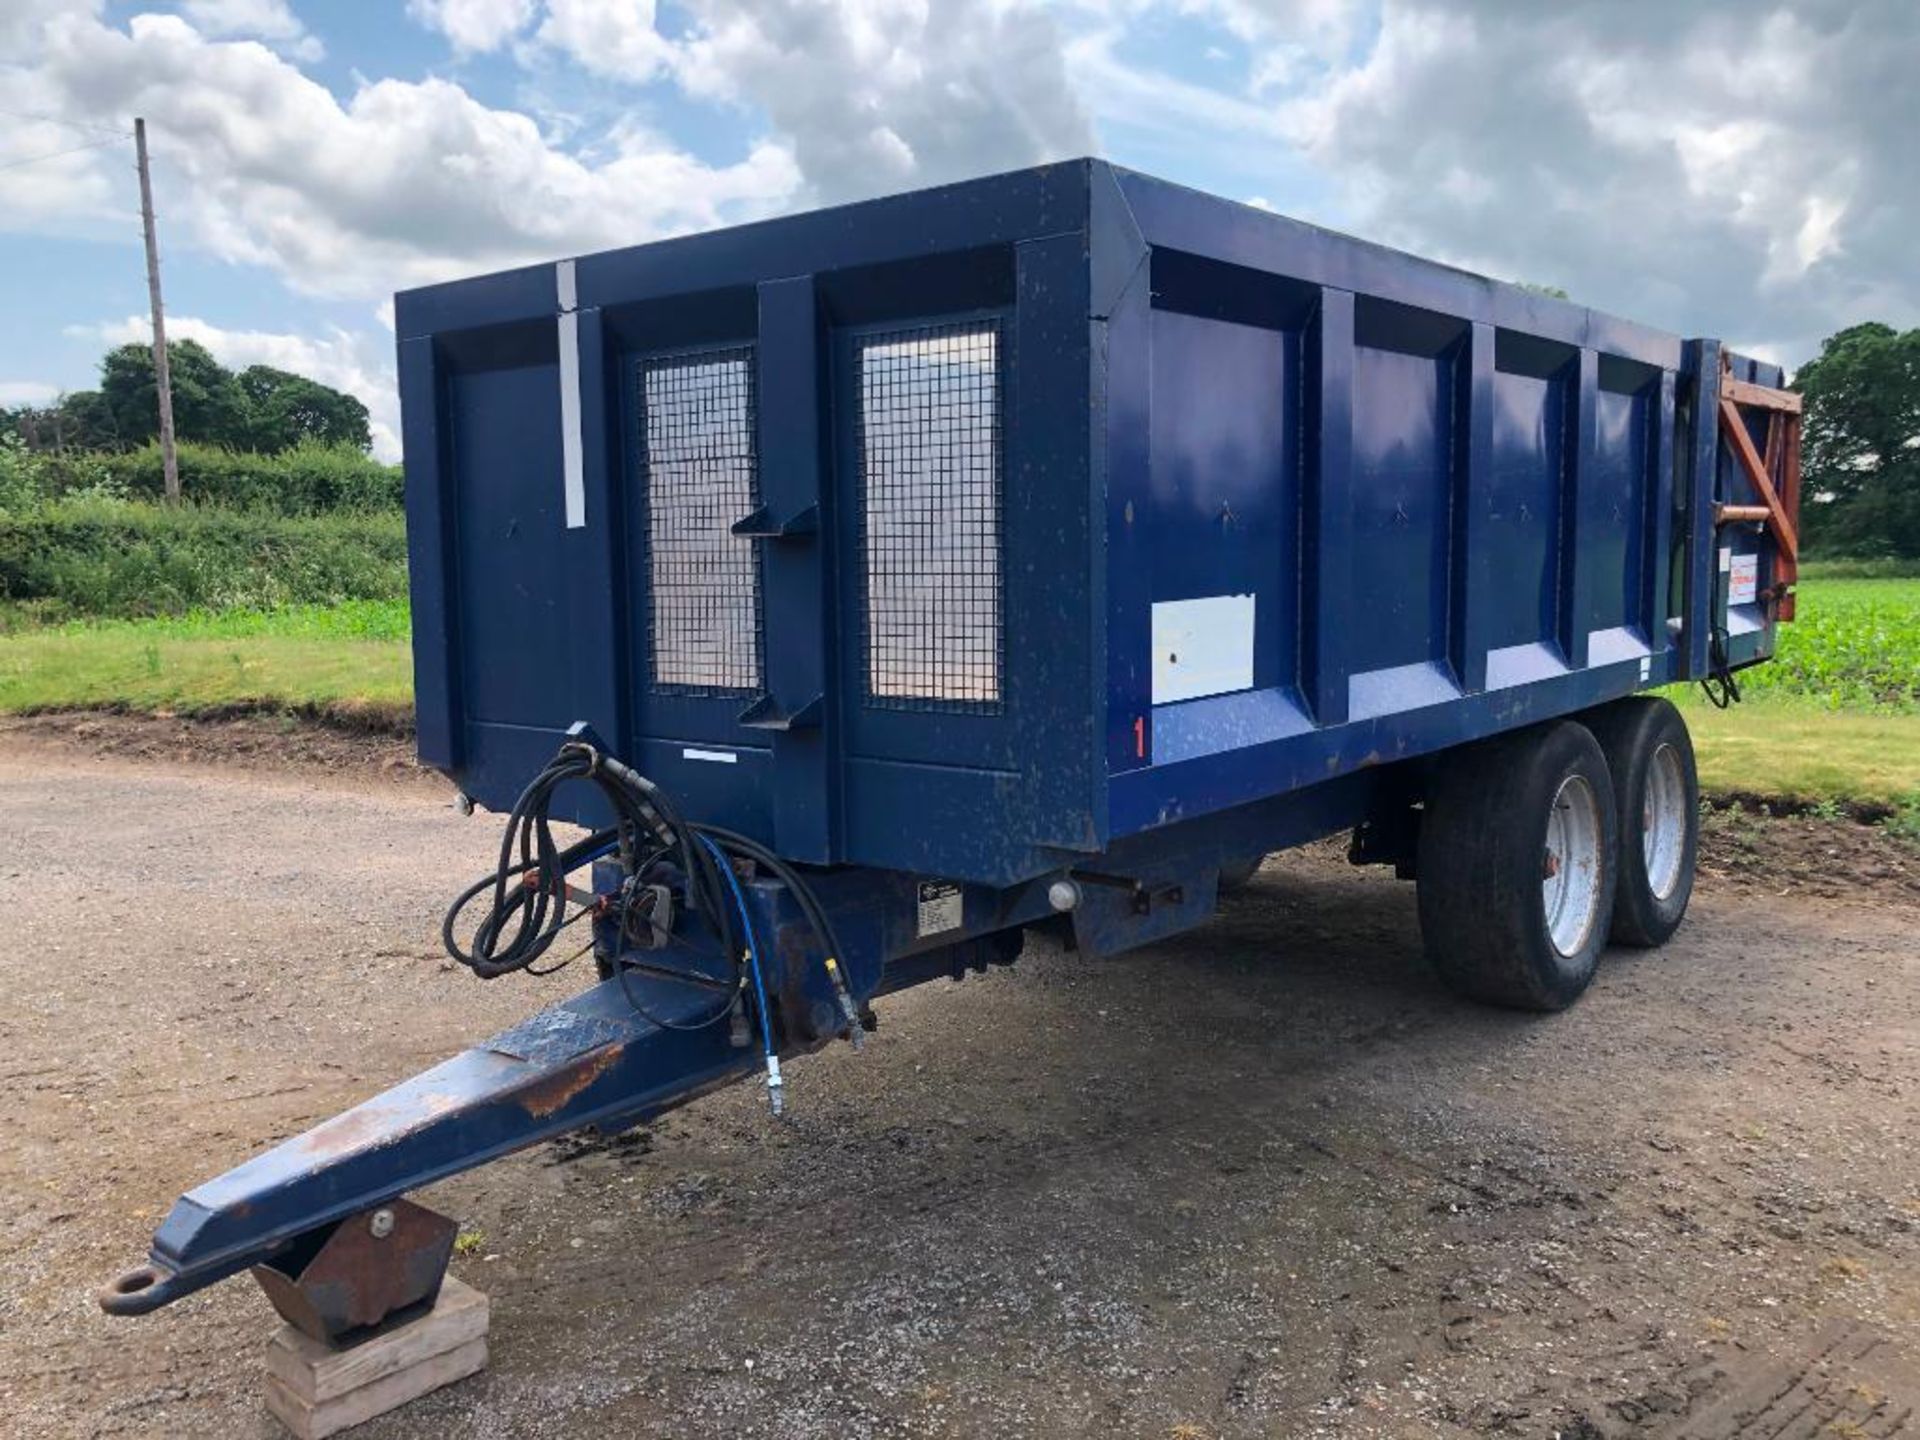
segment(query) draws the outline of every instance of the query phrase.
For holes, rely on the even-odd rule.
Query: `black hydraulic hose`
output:
[[[618,850],[624,877],[616,912],[614,973],[630,1006],[661,1029],[702,1030],[734,1012],[743,982],[741,938],[735,923],[750,925],[736,877],[723,873],[731,854],[762,865],[789,888],[825,950],[829,977],[852,1016],[851,1002],[836,967],[841,948],[831,920],[810,887],[794,868],[756,840],[723,827],[688,823],[666,793],[631,767],[584,742],[568,741],[522,792],[509,814],[496,871],[465,889],[447,910],[441,935],[448,954],[484,979],[530,969],[564,929],[588,912],[566,916],[566,875],[592,859]],[[640,877],[669,856],[679,861],[690,903],[712,928],[731,974],[728,978],[656,965],[647,969],[721,991],[724,999],[712,1012],[690,1022],[670,1020],[647,1009],[630,981],[621,953],[628,938]],[[552,793],[569,779],[595,783],[614,810],[617,822],[561,849],[555,842],[549,823]],[[467,947],[454,934],[460,915],[491,889],[491,904]]]
[[[495,872],[458,896],[443,920],[442,939],[449,954],[482,978],[494,978],[530,966],[552,943],[565,919],[565,876],[594,853],[601,852],[616,838],[616,831],[599,831],[563,851],[554,841],[548,816],[551,794],[562,781],[585,774],[583,760],[564,749],[526,786],[509,815]],[[468,905],[491,887],[492,902],[476,930],[470,947],[462,947],[455,937],[455,924]]]
[[[568,742],[523,791],[508,815],[496,871],[458,896],[443,921],[442,940],[450,956],[482,978],[493,978],[527,968],[544,954],[565,922],[565,878],[569,872],[617,843],[627,876],[637,875],[636,851],[643,835],[681,857],[692,903],[713,925],[727,957],[738,954],[732,920],[718,873],[669,799],[642,776],[583,742]],[[567,780],[589,780],[597,786],[615,810],[616,824],[562,850],[552,836],[550,813],[552,793]],[[468,947],[460,944],[454,932],[461,913],[490,887],[493,900]]]
[[[793,892],[830,957],[837,959],[843,954],[831,922],[810,888],[791,866],[762,845],[746,836],[717,826],[698,825],[698,831],[766,866]]]
[[[1709,673],[1701,678],[1699,683],[1708,700],[1717,708],[1725,710],[1742,699],[1738,682],[1729,662],[1727,649],[1729,638],[1725,630],[1717,626],[1710,631]]]

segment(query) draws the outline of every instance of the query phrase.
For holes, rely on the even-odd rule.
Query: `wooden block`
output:
[[[486,1339],[489,1311],[487,1297],[449,1276],[432,1311],[345,1349],[335,1350],[285,1324],[268,1343],[267,1408],[301,1440],[317,1440],[363,1422],[482,1369],[487,1360]]]

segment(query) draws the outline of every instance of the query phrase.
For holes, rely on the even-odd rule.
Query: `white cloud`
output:
[[[1116,52],[1126,32],[1118,27],[1106,27],[1076,36],[1066,48],[1066,65],[1078,92],[1099,97],[1102,121],[1129,129],[1152,131],[1185,150],[1202,134],[1215,144],[1254,139],[1270,145],[1283,143],[1285,125],[1275,107],[1251,95],[1177,79],[1124,62]]]
[[[708,163],[628,115],[586,147],[565,148],[524,113],[485,105],[449,79],[371,79],[343,98],[302,73],[296,63],[258,44],[212,41],[183,16],[135,14],[122,30],[80,7],[39,11],[0,53],[0,98],[30,93],[39,108],[71,117],[147,115],[168,239],[234,262],[270,267],[303,292],[369,298],[409,285],[752,219],[811,201],[842,200],[1055,159],[1092,149],[1092,134],[1068,81],[1053,17],[1012,0],[933,6],[921,0],[689,0],[690,32],[675,42],[660,36],[649,0],[474,0],[415,0],[415,9],[464,49],[493,49],[539,19],[535,49],[635,83],[669,76],[695,98],[763,113],[773,132],[730,163]],[[34,226],[116,218],[129,207],[120,158],[86,153],[66,162],[0,172],[0,225]],[[207,22],[287,36],[298,23],[279,0],[197,0]]]
[[[1205,88],[1223,102],[1260,97],[1264,92],[1284,90],[1347,62],[1376,5],[1367,0],[1056,0],[1065,13],[1085,20],[1085,30],[1102,36],[1106,44],[1140,33],[1142,21],[1155,22],[1160,33],[1177,23],[1182,38],[1200,39],[1226,35],[1239,43],[1233,48],[1209,43],[1198,51],[1204,59],[1219,64],[1234,59],[1236,49],[1248,63],[1248,95],[1238,96],[1210,82]],[[1127,114],[1124,100],[1095,88],[1084,91],[1102,119]],[[1175,83],[1169,75],[1140,71],[1137,83]]]
[[[1804,360],[1823,336],[1861,318],[1920,323],[1920,279],[1910,262],[1920,180],[1911,149],[1920,129],[1920,9],[1902,0],[1765,9],[1729,0],[1678,7],[1646,0],[1515,7],[1493,0],[1389,0],[1365,58],[1283,106],[1290,133],[1318,168],[1342,186],[1357,228],[1377,238],[1519,279],[1565,286],[1577,299],[1689,334],[1743,334],[1772,353]]]
[[[1060,35],[1050,12],[1009,0],[946,4],[915,0],[687,0],[697,28],[680,49],[675,73],[692,96],[752,103],[763,109],[791,149],[813,195],[833,202],[1069,157],[1095,148],[1090,124],[1068,78]]]
[[[407,13],[420,23],[445,34],[459,53],[484,53],[497,49],[531,22],[535,9],[534,0],[408,0]]]
[[[240,37],[261,39],[299,60],[311,62],[324,57],[324,47],[318,39],[310,34],[285,0],[184,0],[182,10],[200,32],[210,37]]]
[[[23,406],[43,406],[55,400],[60,392],[57,386],[41,382],[16,380],[12,381],[0,381],[0,408],[17,408]]]
[[[387,338],[358,334],[336,327],[323,336],[224,328],[194,316],[167,316],[168,341],[191,339],[201,344],[225,366],[236,371],[258,363],[302,375],[359,398],[368,407],[375,456],[393,462],[400,457],[397,385]],[[152,344],[152,332],[149,317],[135,314],[119,320],[68,327],[68,334],[96,340],[109,347],[130,343]]]
[[[1089,152],[1095,147],[1091,127],[1068,76],[1064,43],[1051,13],[1018,0],[930,3],[925,0],[683,0],[693,22],[686,37],[671,41],[659,31],[655,0],[546,0],[546,15],[535,35],[541,45],[600,77],[635,86],[669,75],[693,98],[760,110],[795,157],[811,200],[833,202],[1019,167]]]
[[[547,13],[536,34],[539,41],[562,52],[591,73],[631,83],[645,83],[671,64],[675,57],[674,47],[657,31],[654,0],[547,0]]]
[[[70,13],[47,21],[25,64],[0,57],[0,96],[30,87],[43,109],[70,116],[148,115],[160,201],[172,244],[187,240],[219,258],[271,267],[298,290],[371,299],[405,286],[753,218],[788,205],[801,187],[793,157],[783,145],[762,141],[732,165],[708,165],[647,130],[627,127],[592,161],[556,149],[525,114],[487,107],[451,81],[376,80],[343,101],[258,44],[209,42],[178,16],[138,15],[122,30]],[[63,177],[55,165],[0,171],[0,203],[37,218],[113,210],[110,162],[90,152]]]

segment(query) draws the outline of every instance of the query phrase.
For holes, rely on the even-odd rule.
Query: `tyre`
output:
[[[1417,898],[1424,947],[1437,972],[1455,991],[1487,1003],[1524,1010],[1555,1011],[1572,1003],[1589,985],[1608,937],[1617,873],[1617,824],[1613,785],[1602,748],[1586,727],[1561,720],[1443,756],[1428,789],[1419,836]]]
[[[1651,696],[1636,696],[1601,708],[1583,717],[1605,753],[1614,780],[1620,819],[1617,868],[1619,876],[1611,923],[1611,939],[1622,944],[1646,947],[1666,943],[1684,918],[1693,888],[1698,846],[1699,797],[1697,771],[1689,734],[1680,712],[1668,700]]]

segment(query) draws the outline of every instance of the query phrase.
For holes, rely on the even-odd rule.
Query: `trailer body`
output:
[[[1776,552],[1765,533],[1714,525],[1715,502],[1756,503],[1715,418],[1722,375],[1777,386],[1777,369],[1538,294],[1089,160],[407,292],[396,303],[406,444],[420,753],[482,803],[501,809],[577,719],[700,814],[762,838],[785,856],[1005,887],[1150,835],[1643,688],[1706,674],[1716,627],[1733,667],[1771,654]],[[929,474],[944,446],[974,470],[957,492]]]
[[[751,1011],[770,1060],[860,1033],[852,1011],[885,991],[1013,958],[1026,928],[1049,923],[1097,955],[1195,926],[1214,910],[1222,873],[1270,851],[1358,826],[1355,858],[1405,860],[1426,781],[1458,750],[1678,680],[1719,678],[1770,655],[1794,580],[1798,404],[1773,366],[1121,169],[1086,160],[415,290],[396,298],[420,755],[483,807],[504,811],[565,740],[626,762],[690,818],[799,871],[741,866],[739,913],[773,971]],[[584,1125],[627,1126],[758,1068],[743,1027],[686,1026],[706,1003],[684,983],[627,962],[634,934],[602,906],[596,921],[603,983],[188,1193],[156,1235],[149,1261],[102,1294],[108,1310],[139,1314],[251,1265],[385,1264],[350,1220],[411,1189]],[[1557,885],[1553,833],[1522,840],[1518,887]],[[594,892],[610,897],[637,878],[624,857],[595,864]],[[1598,844],[1608,781],[1590,766],[1583,800]],[[831,917],[850,994],[831,985],[821,914]],[[556,791],[582,823],[601,823],[595,791]]]

